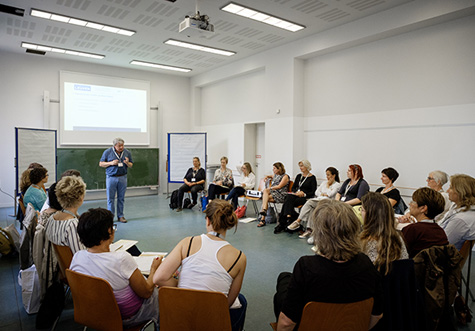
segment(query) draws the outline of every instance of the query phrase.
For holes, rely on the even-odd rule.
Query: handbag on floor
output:
[[[175,209],[179,207],[178,198],[178,190],[174,190],[171,195],[170,199],[170,203],[169,206],[171,209]]]
[[[37,270],[35,265],[23,270],[20,270],[18,277],[18,282],[21,287],[22,295],[22,299],[23,305],[25,309],[28,314],[34,314],[38,312],[40,305],[40,300],[41,292],[39,279]]]
[[[205,212],[208,202],[208,196],[203,196],[199,199],[201,199],[201,206],[202,212]]]
[[[266,224],[272,224],[277,222],[277,219],[275,211],[273,207],[269,207],[267,211],[267,216],[266,214],[265,220]]]
[[[239,208],[238,206],[235,212],[236,215],[238,219],[245,217],[247,208],[246,206],[240,206]]]

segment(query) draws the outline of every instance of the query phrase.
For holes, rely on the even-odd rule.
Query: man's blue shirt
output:
[[[117,165],[113,166],[108,166],[106,169],[106,176],[112,176],[123,175],[127,174],[127,166],[124,162],[125,158],[128,156],[129,162],[133,163],[131,152],[124,148],[122,154],[116,153],[114,147],[112,147],[105,150],[100,160],[102,162],[109,162],[118,159],[123,164],[122,168]]]

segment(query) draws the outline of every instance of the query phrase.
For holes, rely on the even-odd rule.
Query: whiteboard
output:
[[[192,162],[194,157],[199,157],[201,163],[201,167],[206,170],[206,146],[207,133],[168,133],[168,183],[183,183],[183,179],[188,169],[193,166]]]
[[[15,127],[16,151],[15,165],[16,169],[16,192],[19,193],[19,187],[21,175],[28,167],[30,163],[34,162],[39,163],[48,170],[49,178],[44,187],[48,187],[56,181],[56,164],[57,134],[56,130],[21,128]]]

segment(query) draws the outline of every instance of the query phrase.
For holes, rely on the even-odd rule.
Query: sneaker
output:
[[[300,227],[300,223],[297,221],[295,221],[293,222],[286,228],[293,231],[298,229]]]
[[[120,217],[119,220],[119,222],[123,223],[127,223],[127,219],[126,221],[125,217]]]
[[[307,243],[310,245],[314,245],[314,238],[315,237],[311,236],[307,239]]]
[[[180,212],[184,209],[181,208],[178,208],[177,207],[176,212]]]
[[[300,239],[305,239],[309,237],[311,235],[312,231],[308,230],[307,229],[304,233],[299,236]]]

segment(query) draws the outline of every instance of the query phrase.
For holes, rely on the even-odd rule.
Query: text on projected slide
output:
[[[64,129],[71,131],[105,131],[128,132],[147,132],[147,92],[142,90],[84,84],[65,82],[64,85],[65,100],[64,109]]]

